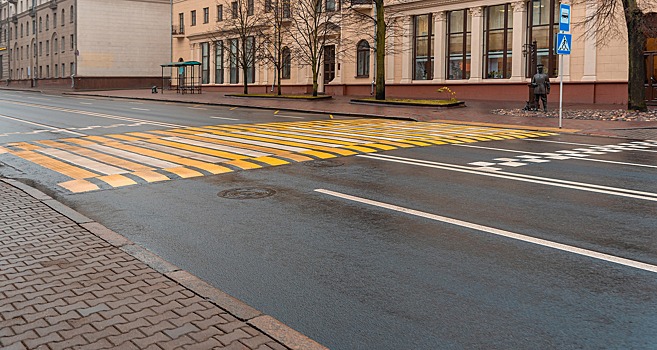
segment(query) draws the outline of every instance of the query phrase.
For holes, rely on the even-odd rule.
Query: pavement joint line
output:
[[[198,277],[177,267],[150,251],[133,242],[129,239],[88,218],[80,213],[56,200],[42,192],[28,185],[13,179],[0,178],[1,181],[25,193],[31,197],[40,201],[60,214],[70,219],[90,233],[98,237],[112,246],[118,248],[158,272],[170,280],[203,298],[240,320],[245,322],[277,342],[293,350],[328,350],[326,347],[270,316],[269,316],[202,280]]]

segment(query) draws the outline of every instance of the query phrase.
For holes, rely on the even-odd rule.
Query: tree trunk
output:
[[[385,42],[386,34],[386,25],[385,21],[383,0],[376,0],[376,43],[376,85],[375,100],[385,100],[385,60],[386,40]]]
[[[319,70],[317,68],[315,63],[313,63],[312,75],[313,83],[313,89],[312,96],[316,97],[317,95],[318,97],[318,74]]]
[[[282,93],[281,82],[281,72],[282,70],[279,64],[279,67],[277,67],[277,95],[279,95],[279,97]]]
[[[627,25],[629,62],[628,73],[628,109],[633,110],[646,111],[647,109],[645,98],[645,88],[644,84],[645,72],[645,68],[644,49],[646,42],[645,34],[642,29],[643,14],[637,5],[635,0],[623,1],[625,7],[625,16]]]
[[[248,83],[247,74],[248,68],[243,68],[243,94],[248,94]]]

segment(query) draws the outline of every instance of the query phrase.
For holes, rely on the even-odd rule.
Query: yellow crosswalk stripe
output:
[[[59,183],[58,185],[67,190],[73,193],[81,193],[93,191],[100,189],[98,186],[86,180],[78,180],[73,180],[65,182]]]
[[[253,163],[243,160],[233,160],[231,161],[225,162],[225,164],[232,165],[240,168],[244,170],[255,169],[260,168],[263,166]]]
[[[153,171],[138,171],[131,174],[141,178],[147,182],[151,183],[154,182],[164,181],[169,180],[169,178],[163,175]]]
[[[83,179],[92,178],[100,175],[86,170],[49,157],[32,151],[21,151],[19,152],[10,152],[12,154],[46,168],[62,174],[74,179]]]
[[[177,175],[182,178],[186,178],[197,177],[203,176],[203,174],[194,170],[183,167],[177,167],[175,168],[166,168],[162,170],[164,170],[172,173]]]
[[[98,179],[104,182],[113,187],[120,187],[137,184],[135,181],[129,178],[119,174],[115,174],[111,175],[101,176],[96,179]]]
[[[76,153],[83,156],[90,158],[95,159],[104,163],[108,163],[121,168],[133,171],[146,171],[153,170],[152,168],[147,166],[129,161],[119,158],[95,151],[80,147],[71,146],[64,144],[56,142],[49,142],[49,147],[54,147]]]

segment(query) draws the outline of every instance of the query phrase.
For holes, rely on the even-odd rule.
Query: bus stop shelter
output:
[[[162,69],[162,94],[165,86],[165,68],[173,68],[174,70],[171,77],[171,85],[176,85],[176,92],[184,94],[187,93],[201,93],[201,63],[197,61],[187,61],[183,62],[173,62],[161,65]]]

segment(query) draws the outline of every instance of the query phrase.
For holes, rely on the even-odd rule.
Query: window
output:
[[[229,44],[230,56],[229,60],[230,68],[230,83],[235,84],[239,83],[239,73],[237,65],[238,59],[238,39],[229,39]]]
[[[470,79],[471,48],[471,23],[470,16],[465,9],[457,11],[448,12],[448,36],[447,79]]]
[[[20,29],[20,37],[22,38],[24,35],[23,28],[24,30],[23,24],[21,24]],[[29,33],[29,28],[28,31]]]
[[[73,62],[71,62],[70,65],[70,70],[69,68],[70,74],[71,76],[75,74],[75,67]]]
[[[270,12],[273,10],[272,1],[273,0],[265,0],[265,12],[269,13]]]
[[[61,76],[64,77],[66,76],[65,68],[65,64],[63,62],[61,65]]]
[[[50,65],[46,65],[46,77],[49,78],[50,78]]]
[[[210,58],[209,53],[210,55],[209,48],[209,43],[207,42],[203,42],[205,43],[201,43],[201,58],[202,63],[201,70],[201,83],[204,84],[208,84],[209,82],[209,62]]]
[[[252,35],[246,38],[245,52],[247,59],[247,67],[246,72],[247,76],[246,79],[247,83],[254,83],[255,79],[255,39]]]
[[[369,43],[365,40],[361,40],[357,46],[357,77],[369,77],[370,61],[370,48]]]
[[[238,17],[238,3],[236,2],[232,2],[231,5],[231,16],[234,20],[235,19]]]
[[[46,31],[48,31],[50,26],[49,15],[46,15],[46,19],[45,23]]]
[[[39,17],[39,28],[38,30],[41,34],[42,30],[42,17]]]
[[[414,39],[414,46],[413,50],[414,60],[414,80],[429,80],[433,79],[432,65],[433,57],[433,44],[432,19],[432,14],[422,15],[414,16],[414,29],[413,33]]]
[[[217,21],[223,21],[223,5],[217,5]]]
[[[191,26],[196,26],[196,10],[192,10],[191,13]]]
[[[282,10],[283,18],[290,18],[291,14],[290,5],[290,0],[282,0],[282,4],[283,4]]]
[[[65,9],[62,9],[61,12],[61,25],[64,26],[65,26]]]
[[[46,56],[49,56],[50,52],[50,41],[48,40],[46,40]]]
[[[53,44],[53,48],[52,50],[53,54],[57,54],[57,50],[59,49],[58,40],[57,38],[54,38]]]
[[[254,13],[254,0],[247,0],[247,14],[248,16],[252,16]]]
[[[203,9],[203,23],[207,24],[208,22],[209,24],[209,8],[207,7]]]
[[[289,48],[288,47],[284,47],[282,51],[282,64],[281,79],[290,79],[291,73],[291,52]]]
[[[73,51],[74,49],[74,36],[72,33],[70,36],[70,50]]]
[[[65,38],[63,35],[61,38],[61,52],[64,53],[65,51]],[[62,75],[64,75],[63,73]]]
[[[326,0],[325,4],[325,8],[327,12],[332,12],[336,10],[336,1],[334,0]]]
[[[179,26],[177,34],[178,33],[184,33],[184,13],[179,13]]]
[[[215,44],[215,84],[224,84],[224,68],[223,64],[224,60],[223,55],[223,41],[216,41]]]
[[[507,79],[511,77],[512,41],[512,34],[513,12],[509,4],[487,7],[484,14],[485,18],[484,37],[484,78],[493,79]]]
[[[57,12],[53,12],[53,29],[56,29],[57,23]],[[57,71],[57,69],[54,70]]]
[[[70,8],[70,23],[73,23],[75,18],[74,12],[74,8],[72,5]]]
[[[43,52],[43,47],[42,42],[39,42],[39,48],[38,53],[39,51],[39,56],[42,56]]]
[[[546,69],[545,73],[552,77],[558,76],[558,68],[556,60],[557,56],[552,48],[555,48],[554,39],[558,31],[559,14],[558,12],[559,2],[555,0],[530,0],[527,4],[528,12],[527,16],[528,22],[528,28],[527,43],[537,42],[537,49],[538,63],[543,64]],[[531,66],[527,64],[528,68],[525,76],[529,77],[533,74]]]

